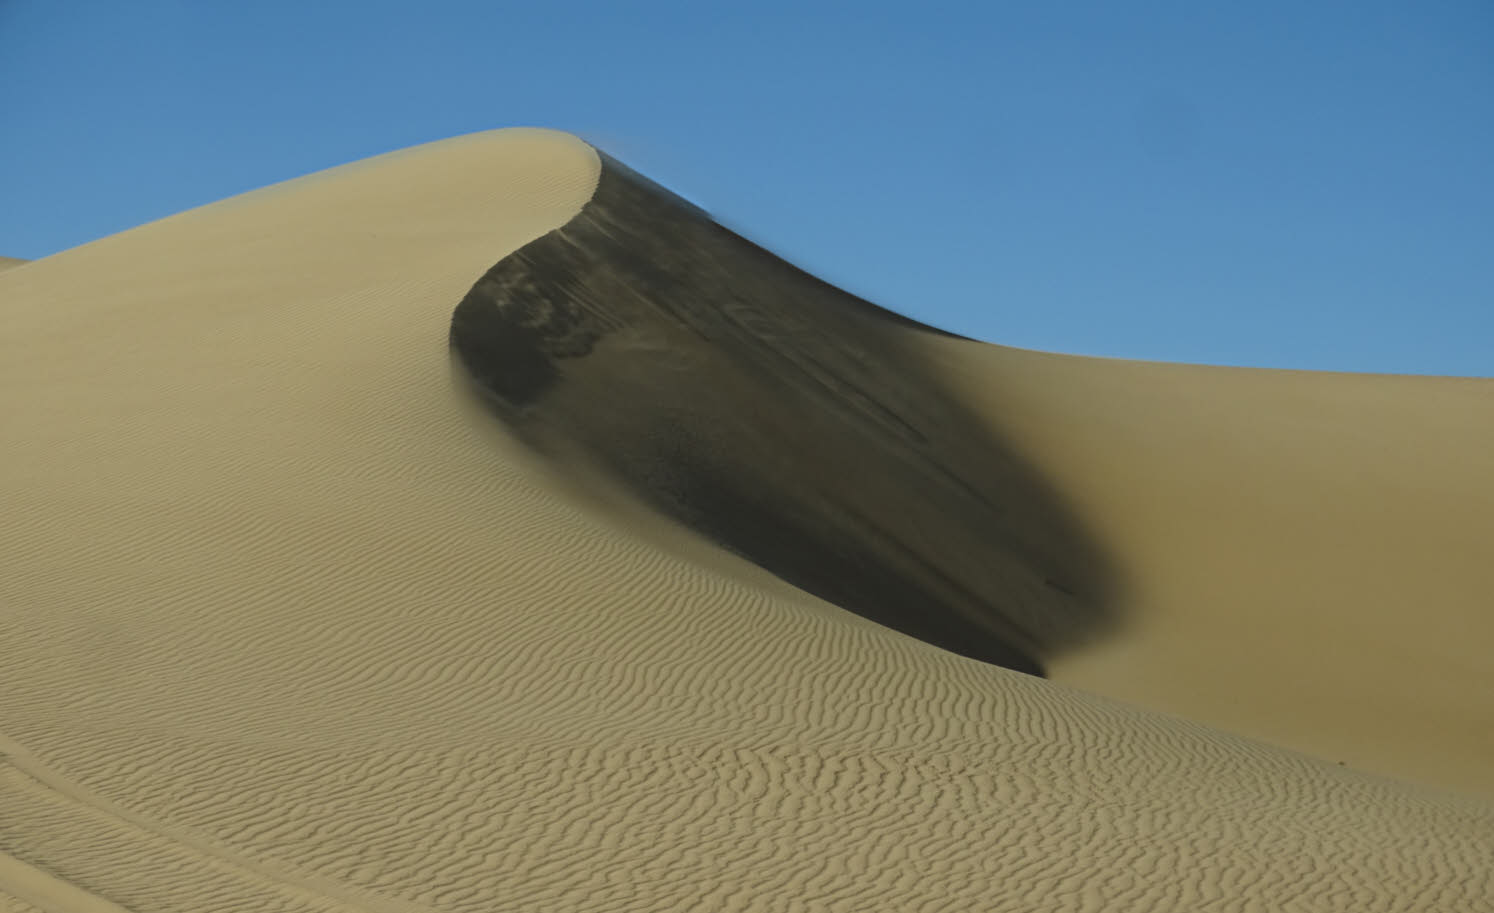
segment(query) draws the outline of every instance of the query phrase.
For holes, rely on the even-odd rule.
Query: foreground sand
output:
[[[498,259],[573,218],[596,190],[600,163],[589,147],[554,133],[504,130],[422,147],[215,204],[4,273],[0,293],[9,321],[0,357],[10,447],[1,479],[4,633],[0,640],[0,889],[18,909],[541,910],[1491,910],[1494,805],[1473,796],[1370,774],[958,656],[851,615],[660,521],[582,485],[566,463],[538,461],[465,391],[445,351],[453,307]],[[1110,515],[1132,509],[1076,455],[1095,365],[918,334],[949,378],[1064,488],[1102,540],[1137,534],[1141,544],[1115,553],[1148,599],[1169,579],[1166,535]],[[1249,565],[1211,565],[1134,611],[1138,636],[1097,640],[1090,676],[1118,688],[1137,675],[1107,672],[1101,652],[1187,622],[1183,598],[1251,578]],[[1187,462],[1227,454],[1229,439],[1155,421],[1156,428],[1109,428],[1120,447],[1111,478],[1142,482],[1178,436]],[[1177,414],[1148,365],[1110,419]],[[1171,662],[1194,647],[1209,668],[1215,624],[1243,608],[1200,608],[1205,633],[1144,647]],[[1437,669],[1383,668],[1386,693],[1428,696]],[[1370,611],[1416,641],[1423,612],[1398,613],[1388,599]],[[1474,404],[1451,407],[1438,447],[1460,446]],[[1399,510],[1430,510],[1462,490],[1452,477],[1428,504],[1398,491]],[[1291,462],[1268,446],[1254,482],[1281,481]],[[1464,465],[1440,450],[1422,456],[1439,475]],[[1039,416],[1049,407],[1081,410],[1047,428]],[[1230,472],[1203,468],[1188,479],[1216,485]],[[1464,591],[1424,580],[1429,601]],[[1411,552],[1414,578],[1437,563]],[[1239,681],[1252,694],[1269,671]]]

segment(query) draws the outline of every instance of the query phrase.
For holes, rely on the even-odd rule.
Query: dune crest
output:
[[[744,562],[729,574],[680,556],[580,507],[559,474],[530,472],[528,450],[472,397],[446,349],[453,308],[497,261],[574,220],[597,191],[602,162],[583,142],[547,131],[497,131],[406,150],[191,211],[0,274],[9,332],[0,339],[0,388],[11,439],[0,491],[0,897],[17,909],[418,911],[563,910],[1493,910],[1494,805],[1476,798],[1374,776],[959,656],[829,606]]]
[[[487,400],[518,434],[530,440],[561,438],[657,508],[788,581],[833,603],[952,651],[1018,670],[1038,674],[1041,660],[1104,627],[1116,585],[1106,561],[1036,470],[1025,464],[939,386],[906,342],[907,335],[937,332],[834,289],[716,224],[697,209],[604,155],[598,190],[575,220],[498,262],[468,294],[453,316],[452,347]]]
[[[959,654],[1034,674],[1055,661],[1061,680],[1367,769],[1494,794],[1494,616],[1486,611],[1494,570],[1479,546],[1494,541],[1494,380],[1344,375],[1142,363],[1028,352],[971,341],[906,319],[827,285],[713,222],[705,213],[604,155],[598,189],[574,220],[499,261],[466,295],[453,316],[452,347],[484,399],[509,428],[555,461],[570,453],[685,525],[826,601]]]

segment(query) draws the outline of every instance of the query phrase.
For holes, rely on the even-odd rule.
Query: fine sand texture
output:
[[[0,910],[369,910],[374,911],[1494,910],[1494,802],[1453,784],[1466,766],[1398,768],[1399,728],[1416,707],[1463,725],[1488,709],[1477,665],[1426,667],[1427,656],[1465,658],[1489,629],[1467,616],[1486,573],[1473,566],[1490,503],[1473,454],[1489,389],[1481,384],[1142,365],[1019,352],[934,333],[807,278],[570,136],[519,129],[475,135],[382,156],[192,211],[1,273],[0,387],[8,436],[0,495]],[[1290,743],[1295,721],[1344,719],[1348,734],[1386,729],[1350,767],[1224,730]],[[1331,670],[1282,708],[1270,677],[1303,657]],[[1350,712],[1349,691],[1384,650],[1379,629],[1408,652],[1374,671],[1371,709]],[[1322,478],[1335,467],[1385,496],[1373,506]],[[1168,715],[1066,685],[1065,680],[1193,717]],[[1425,754],[1472,752],[1466,731]],[[1371,580],[1318,580],[1354,568]]]

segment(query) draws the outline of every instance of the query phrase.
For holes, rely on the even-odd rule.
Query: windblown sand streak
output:
[[[1494,807],[1477,798],[1367,774],[955,655],[836,608],[703,541],[635,534],[626,512],[594,512],[563,462],[541,466],[469,393],[445,352],[453,308],[496,261],[573,220],[596,192],[601,164],[589,146],[548,131],[500,131],[407,150],[186,213],[1,274],[0,387],[10,439],[0,486],[0,731],[0,894],[39,909],[530,910],[1491,910]],[[1039,434],[1021,443],[1033,470],[1068,486],[1072,467],[1045,465]],[[961,403],[953,356],[928,381]],[[1095,508],[1097,494],[1078,487],[1075,509]],[[961,407],[974,423],[990,403]]]

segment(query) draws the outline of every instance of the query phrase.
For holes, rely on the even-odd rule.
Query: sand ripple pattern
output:
[[[195,211],[8,272],[0,288],[9,323],[0,345],[0,387],[10,439],[0,492],[0,897],[15,910],[730,911],[1493,910],[1494,808],[1462,797],[1370,777],[952,655],[795,592],[751,565],[688,560],[588,510],[468,399],[444,358],[450,308],[494,259],[571,219],[595,188],[598,161],[585,145],[553,133],[501,131],[425,147]]]

